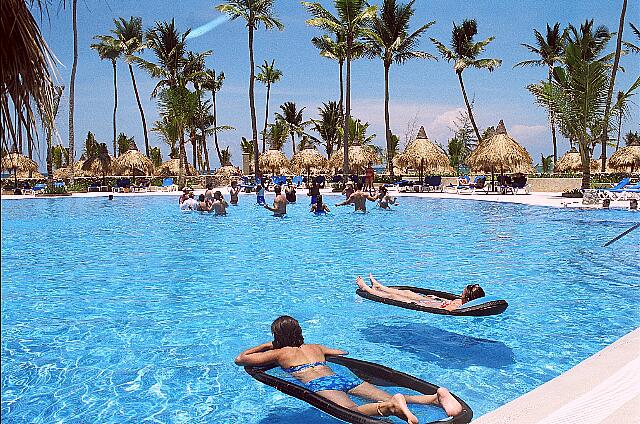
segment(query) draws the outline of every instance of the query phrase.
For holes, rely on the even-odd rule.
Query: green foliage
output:
[[[95,137],[93,133],[89,131],[85,140],[84,145],[84,150],[81,156],[81,160],[86,160],[92,157],[98,156],[100,150],[100,146]]]
[[[362,146],[370,144],[375,138],[377,134],[366,135],[370,123],[364,123],[359,119],[355,119],[350,116],[349,118],[348,133],[348,137],[349,145],[360,145]],[[343,128],[339,126],[338,130],[341,139],[343,136]]]
[[[241,148],[243,153],[245,154],[249,154],[250,156],[249,157],[251,161],[253,158],[253,154],[254,150],[253,149],[253,141],[249,140],[244,137],[242,137],[241,142]]]
[[[275,59],[269,64],[265,59],[263,65],[259,65],[258,68],[261,71],[256,75],[256,79],[261,82],[266,86],[269,86],[281,80],[282,75],[282,71],[275,67]]]
[[[162,163],[162,158],[161,151],[159,147],[152,147],[150,150],[150,158],[156,168],[160,166]]]
[[[226,0],[225,3],[215,6],[217,10],[230,16],[232,20],[240,18],[247,22],[247,27],[258,28],[261,24],[268,30],[275,28],[282,31],[285,27],[273,14],[273,0]]]
[[[554,163],[553,162],[553,155],[545,156],[541,153],[541,161],[540,163],[542,170],[543,173],[551,173],[553,170]]]
[[[328,157],[330,157],[334,151],[334,147],[341,148],[339,128],[341,124],[342,113],[338,102],[331,101],[327,103],[323,103],[323,106],[318,109],[321,119],[309,121],[313,126],[314,131],[319,134],[326,151]]]
[[[135,145],[134,137],[129,137],[124,133],[120,133],[117,138],[116,143],[118,147],[118,156],[119,156],[127,152],[131,147]]]
[[[269,125],[268,133],[268,137],[270,149],[276,150],[280,150],[286,142],[288,138],[289,132],[289,128],[288,124],[283,120],[279,119],[273,124]]]
[[[69,149],[64,147],[61,145],[56,145],[52,147],[52,162],[55,169],[59,169],[68,165],[69,161]]]
[[[232,155],[230,151],[230,146],[225,147],[227,148],[221,150],[221,158],[222,158],[221,162],[221,166],[227,166],[231,165],[231,161]],[[252,148],[251,146],[251,150],[252,152]]]
[[[48,184],[45,188],[44,190],[44,194],[53,195],[62,195],[67,193],[67,187],[65,186],[56,186],[52,184]]]

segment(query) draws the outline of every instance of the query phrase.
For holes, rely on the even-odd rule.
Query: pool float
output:
[[[417,311],[444,315],[463,316],[488,316],[501,314],[507,309],[508,304],[505,300],[492,297],[482,297],[466,303],[460,307],[451,311],[441,308],[424,306],[416,303],[400,301],[381,297],[367,292],[361,289],[357,289],[355,293],[364,298],[374,301]],[[406,286],[388,286],[391,288],[402,290],[408,290],[423,295],[429,295],[438,297],[447,300],[453,300],[460,299],[459,295],[435,290]]]
[[[368,416],[356,411],[343,407],[308,389],[302,383],[289,381],[267,373],[270,370],[277,366],[273,365],[268,367],[245,367],[246,372],[253,378],[286,394],[306,402],[320,410],[336,418],[348,423],[361,424],[378,424],[390,421],[380,417]],[[424,394],[434,395],[439,387],[430,383],[409,375],[378,364],[342,356],[326,357],[327,361],[346,367],[362,380],[380,387],[403,387]],[[454,394],[452,394],[460,403],[463,409],[461,413],[456,416],[434,421],[426,424],[441,423],[458,424],[469,423],[473,416],[473,411],[465,402]]]

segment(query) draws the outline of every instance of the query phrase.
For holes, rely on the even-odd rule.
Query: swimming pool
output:
[[[254,204],[254,196],[243,196],[227,217],[180,212],[174,197],[139,197],[40,199],[2,202],[2,422],[155,422],[332,423],[335,419],[253,380],[232,361],[241,350],[268,340],[270,322],[280,314],[290,314],[300,320],[307,341],[347,349],[353,357],[380,363],[447,387],[464,398],[478,417],[562,373],[639,325],[640,275],[638,246],[640,234],[637,230],[605,249],[602,244],[640,220],[640,215],[618,210],[581,211],[459,200],[403,198],[396,210],[356,214],[344,206],[325,216],[312,216],[306,204],[291,205],[287,218],[275,218]],[[355,295],[354,277],[372,271],[382,282],[422,286],[458,292],[468,283],[480,283],[488,293],[508,299],[510,306],[503,315],[485,318],[449,317],[410,311],[361,299]]]

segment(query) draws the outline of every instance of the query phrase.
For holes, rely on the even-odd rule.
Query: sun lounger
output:
[[[530,194],[530,187],[528,183],[527,182],[527,178],[525,175],[521,174],[517,174],[512,177],[512,181],[511,188],[514,194],[518,194],[519,189],[520,190],[524,190],[526,194]]]
[[[608,198],[614,200],[621,196],[625,187],[630,184],[631,179],[630,177],[626,177],[610,188],[602,189],[597,191],[598,197],[603,198]]]
[[[611,189],[610,191],[611,195],[616,197],[619,200],[625,200],[628,198],[637,198],[640,193],[640,181],[634,184],[625,186],[620,189]]]
[[[476,189],[481,190],[485,188],[486,180],[486,176],[476,176],[472,182],[466,185],[462,184],[458,184],[456,189],[456,193],[459,194],[464,193],[462,192],[474,193]]]
[[[129,190],[130,186],[131,186],[130,179],[126,178],[128,179],[120,179],[116,182],[116,186],[111,189],[113,190],[111,191],[121,193],[126,191],[124,190]]]
[[[452,192],[459,193],[459,190],[463,190],[468,188],[470,183],[470,179],[469,176],[464,175],[466,176],[458,177],[458,178],[455,184],[450,184],[443,188],[445,189]]]
[[[510,192],[512,193],[510,194],[515,194],[515,192],[513,186],[513,181],[510,175],[501,175],[496,178],[497,179],[499,190],[501,194],[506,194]]]
[[[428,176],[424,178],[423,189],[429,191],[438,191],[443,192],[442,177],[440,176]]]
[[[44,193],[44,192],[46,188],[46,184],[42,183],[41,183],[34,185],[34,187],[32,189],[33,194],[39,194]]]

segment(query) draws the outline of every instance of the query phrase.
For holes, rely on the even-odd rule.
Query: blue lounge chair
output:
[[[450,184],[445,187],[448,190],[454,191],[459,194],[459,190],[468,188],[470,184],[470,180],[469,176],[465,175],[466,176],[461,176],[457,178],[455,184]]]
[[[46,188],[46,184],[42,183],[41,183],[34,185],[34,187],[32,188],[32,192],[35,194],[43,193]]]
[[[640,181],[634,184],[625,186],[620,189],[610,189],[611,195],[623,200],[629,197],[632,198],[636,198],[639,193],[640,195]]]
[[[511,194],[515,194],[515,192],[513,186],[513,181],[510,175],[501,175],[497,177],[497,181],[499,185],[500,193],[502,194],[506,194],[511,191]]]
[[[599,190],[598,193],[599,197],[606,198],[611,198],[615,199],[615,198],[619,197],[625,187],[630,184],[631,178],[629,177],[625,177],[619,182],[615,185],[613,187]]]
[[[125,192],[125,190],[128,190],[131,186],[131,184],[130,179],[126,178],[127,179],[119,179],[116,184],[116,186],[112,188],[113,193],[114,192]]]
[[[62,188],[66,187],[66,185],[64,181],[57,181],[59,182],[54,182],[54,187],[57,188]]]

